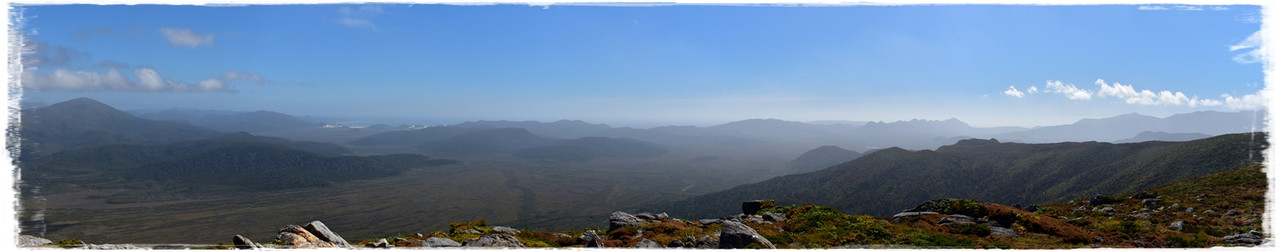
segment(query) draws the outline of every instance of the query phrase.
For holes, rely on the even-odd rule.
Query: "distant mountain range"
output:
[[[319,128],[325,124],[304,120],[294,116],[276,112],[268,111],[241,112],[196,110],[185,110],[171,109],[157,112],[139,113],[139,117],[156,120],[180,122],[224,132],[249,132],[253,133],[260,132],[294,130],[314,128]]]
[[[1206,174],[1234,169],[1250,163],[1261,161],[1261,152],[1267,145],[1264,134],[1245,134],[1225,135],[1187,142],[1153,142],[1117,144],[1095,142],[1040,144],[1003,143],[993,140],[964,140],[935,150],[911,151],[899,148],[891,148],[869,153],[855,160],[810,173],[783,176],[761,182],[652,207],[674,214],[709,218],[728,214],[725,210],[743,201],[755,199],[777,199],[780,204],[815,203],[834,206],[844,211],[877,215],[891,214],[926,200],[944,198],[969,198],[1006,204],[1035,204],[1089,196],[1094,194],[1127,192]]]
[[[642,158],[658,156],[667,153],[666,149],[650,143],[627,138],[583,137],[548,146],[530,148],[521,150],[513,154],[517,156],[532,159],[568,161],[580,161],[598,158]]]
[[[522,149],[546,146],[558,143],[557,139],[549,138],[536,135],[522,128],[497,128],[493,129],[481,129],[460,134],[437,141],[428,142],[417,145],[419,149],[429,153],[441,153],[471,155],[478,154],[491,154],[510,153]]]
[[[861,153],[834,146],[822,146],[806,152],[800,156],[788,163],[787,166],[793,173],[805,173],[823,169],[831,166],[850,161],[851,161],[863,155]]]
[[[23,112],[20,130],[23,142],[20,168],[25,185],[44,185],[50,190],[67,187],[140,190],[145,193],[133,192],[127,196],[115,197],[116,201],[135,201],[137,195],[168,195],[182,193],[280,189],[319,186],[341,181],[388,176],[413,168],[446,164],[454,161],[429,158],[421,155],[347,156],[351,151],[342,146],[330,143],[292,141],[283,138],[255,136],[247,133],[225,133],[176,122],[150,120],[137,117],[91,99],[81,98]]]
[[[601,131],[612,129],[610,126],[603,124],[592,124],[581,121],[560,120],[560,121],[545,123],[533,121],[480,121],[468,122],[452,125],[450,127],[463,128],[492,129],[495,128],[521,128],[538,135],[556,138],[576,138],[590,136],[595,136],[594,134]]]
[[[1145,131],[1131,138],[1114,141],[1116,143],[1132,143],[1152,141],[1188,141],[1212,137],[1213,136],[1199,133],[1173,133],[1161,132]]]
[[[118,110],[94,100],[86,98],[79,98],[44,107],[20,111],[21,123],[18,132],[22,142],[22,157],[40,156],[82,147],[107,144],[160,144],[216,137],[225,133],[176,122],[157,121],[144,119]]]
[[[1137,114],[1127,114],[1103,119],[1083,119],[1073,124],[1035,128],[1030,130],[1000,134],[992,136],[1003,141],[1008,141],[1034,143],[1099,141],[1110,142],[1133,138],[1142,132],[1191,133],[1207,135],[1216,135],[1265,130],[1264,120],[1267,114],[1265,111],[1250,111],[1228,112],[1202,111],[1184,114],[1177,114],[1164,118],[1160,118]],[[1157,138],[1151,140],[1175,140],[1184,138],[1176,137],[1172,139]]]

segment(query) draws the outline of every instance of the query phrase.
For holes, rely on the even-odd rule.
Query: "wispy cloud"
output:
[[[1199,11],[1204,10],[1202,7],[1185,5],[1180,5],[1178,6],[1174,6],[1174,9],[1178,10],[1191,11]]]
[[[1242,53],[1236,55],[1231,59],[1238,63],[1244,64],[1259,63],[1264,57],[1263,52],[1261,49],[1262,44],[1261,31],[1259,31],[1252,34],[1244,40],[1236,44],[1229,47],[1229,50],[1233,52],[1243,50],[1247,50]]]
[[[1116,82],[1109,84],[1104,79],[1097,79],[1094,84],[1099,88],[1095,91],[1082,89],[1072,84],[1065,84],[1060,81],[1046,81],[1045,88],[1045,93],[1058,93],[1063,94],[1070,100],[1091,100],[1096,95],[1097,99],[1115,98],[1128,104],[1150,106],[1176,106],[1199,107],[1211,107],[1224,106],[1230,109],[1256,109],[1265,107],[1267,99],[1261,90],[1254,94],[1249,94],[1237,97],[1229,94],[1222,94],[1219,99],[1202,98],[1194,95],[1188,95],[1182,92],[1166,90],[1156,91],[1135,88],[1131,85],[1126,85]],[[1035,86],[1030,87],[1023,92],[1010,85],[1002,94],[1022,98],[1040,92]]]
[[[249,73],[237,71],[229,71],[222,74],[222,79],[226,81],[245,81],[260,85],[266,84],[266,79],[260,76],[260,75]]]
[[[193,48],[203,45],[213,45],[215,37],[212,34],[204,35],[199,34],[189,29],[173,28],[161,28],[160,31],[164,36],[172,45]]]
[[[236,92],[227,83],[242,81],[260,85],[270,82],[258,74],[239,71],[228,71],[211,78],[204,79],[194,84],[165,78],[154,68],[142,66],[133,67],[132,75],[136,80],[127,76],[128,70],[122,73],[121,69],[129,69],[131,64],[110,60],[104,60],[95,64],[89,64],[89,53],[58,45],[51,45],[24,35],[21,47],[21,62],[25,70],[19,75],[22,88],[33,90],[115,91],[148,92]],[[41,71],[45,69],[53,69],[53,71]]]
[[[50,73],[42,74],[32,71],[24,71],[21,77],[22,87],[33,90],[61,90],[94,91],[158,92],[235,92],[228,83],[236,81],[245,81],[261,85],[267,81],[259,75],[233,71],[227,72],[216,78],[210,78],[204,79],[194,84],[170,79],[163,77],[156,69],[148,67],[135,67],[133,73],[137,80],[132,80],[114,68],[101,72],[74,70],[59,68]]]
[[[41,67],[66,66],[79,61],[89,61],[91,57],[90,53],[59,45],[50,45],[44,42],[33,39],[24,36],[22,46],[22,55],[21,62],[24,66],[31,67]]]
[[[1143,6],[1138,6],[1138,10],[1149,11],[1164,11],[1168,10],[1187,11],[1202,11],[1206,8],[1201,6],[1187,5],[1145,5]],[[1220,11],[1230,10],[1228,7],[1218,6],[1207,7],[1209,10]]]
[[[1078,88],[1073,84],[1064,84],[1060,81],[1046,81],[1045,89],[1047,93],[1056,93],[1065,94],[1069,99],[1074,100],[1088,100],[1092,99],[1092,92],[1082,89]]]
[[[24,88],[35,90],[70,90],[93,91],[133,91],[156,92],[196,92],[219,91],[231,91],[226,85],[209,83],[210,80],[221,82],[220,80],[212,79],[202,81],[199,85],[195,85],[163,78],[155,69],[147,67],[138,67],[133,70],[138,81],[131,80],[116,69],[112,69],[102,72],[83,71],[79,70],[55,69],[52,73],[40,74],[33,71],[25,71],[22,75],[22,84]]]
[[[348,7],[341,7],[338,12],[341,16],[337,21],[347,27],[361,29],[375,29],[377,28],[376,24],[372,22],[372,18],[382,14],[383,12],[382,8],[377,5],[362,5],[356,8]]]

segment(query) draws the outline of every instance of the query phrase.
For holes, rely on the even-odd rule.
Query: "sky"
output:
[[[16,5],[22,44],[21,100],[49,104],[85,96],[125,110],[184,108],[243,111],[268,110],[296,115],[433,124],[448,124],[474,120],[574,120],[642,128],[666,125],[711,125],[747,119],[886,121],[955,118],[975,126],[1046,126],[1131,113],[1160,116],[1199,111],[1237,111],[1265,107],[1260,6],[1243,5],[1094,5],[1072,6],[979,5],[835,6],[718,5],[635,6],[569,5],[303,4],[230,6],[135,5]]]

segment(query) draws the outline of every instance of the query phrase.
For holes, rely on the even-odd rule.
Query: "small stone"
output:
[[[1017,234],[1016,230],[1008,228],[995,226],[990,226],[989,224],[989,227],[991,231],[990,235],[1000,237],[1012,237],[1017,236]]]
[[[663,248],[662,246],[655,242],[647,239],[642,239],[641,241],[636,244],[636,248]]]
[[[1237,210],[1233,209],[1229,209],[1226,213],[1223,213],[1228,216],[1233,216],[1237,214],[1238,214]]]
[[[510,234],[515,235],[513,234],[518,234],[522,233],[518,230],[514,228],[503,226],[496,226],[492,228],[493,232]]]
[[[490,234],[467,240],[462,243],[462,247],[496,247],[519,248],[523,248],[526,246],[516,238],[508,234]]]
[[[594,247],[603,247],[599,240],[601,240],[597,233],[593,230],[586,230],[579,238],[585,242],[584,246],[589,248]]]
[[[1152,199],[1144,199],[1142,200],[1142,204],[1145,206],[1153,206],[1157,205],[1160,201],[1159,199],[1150,198]]]
[[[367,245],[367,247],[378,248],[387,248],[391,247],[390,243],[384,238],[382,238],[372,243]]]
[[[422,244],[423,247],[429,247],[433,248],[444,247],[459,247],[463,246],[459,243],[450,239],[443,238],[437,237],[430,237],[423,241]]]
[[[1172,223],[1169,226],[1170,229],[1178,231],[1182,231],[1185,224],[1185,222],[1180,220]]]
[[[787,219],[785,214],[781,213],[764,213],[762,216],[765,221],[776,222],[780,221],[784,221]]]
[[[247,238],[241,235],[235,235],[232,240],[232,244],[238,249],[262,249],[263,247],[259,244],[253,242]]]

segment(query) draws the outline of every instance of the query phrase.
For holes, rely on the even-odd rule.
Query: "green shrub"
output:
[[[963,223],[965,224],[954,225],[951,229],[952,233],[968,235],[972,235],[981,237],[985,237],[991,235],[991,230],[989,226],[981,224],[973,223]]]
[[[976,242],[975,240],[967,238],[956,237],[943,234],[934,234],[922,232],[918,232],[907,234],[907,244],[910,245],[925,247],[967,248],[973,247]]]
[[[486,226],[488,226],[486,220],[482,219],[466,222],[452,222],[448,225],[450,225],[450,232],[460,231],[463,230],[476,228]]]
[[[55,245],[62,248],[80,248],[84,246],[84,242],[81,242],[83,241],[76,239],[73,238],[69,239],[61,239],[54,243],[54,245]]]

